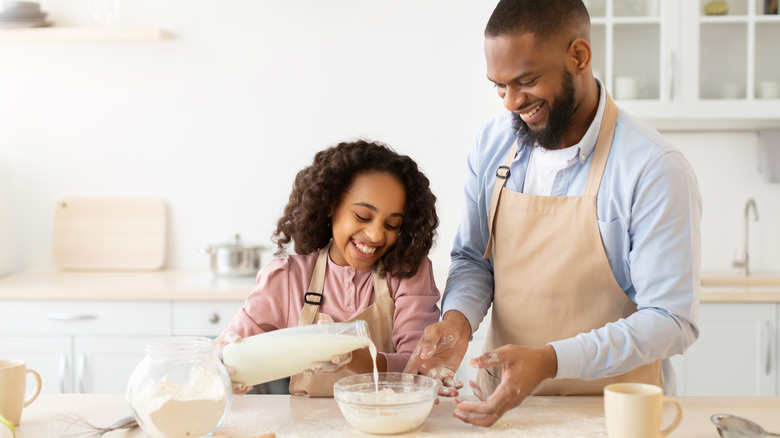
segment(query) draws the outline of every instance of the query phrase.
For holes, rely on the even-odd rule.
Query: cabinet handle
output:
[[[61,321],[68,321],[87,320],[91,320],[99,318],[97,315],[85,314],[59,313],[60,312],[48,312],[45,317],[50,320]]]
[[[210,316],[209,321],[212,324],[217,324],[220,322],[220,318],[218,314],[214,313]]]
[[[764,337],[766,341],[766,345],[765,374],[771,374],[772,368],[772,355],[773,337],[773,333],[772,326],[770,321],[765,321],[764,329],[766,330],[766,336]]]
[[[674,91],[676,64],[676,54],[672,51],[669,56],[669,67],[668,71],[669,91],[669,97],[670,101],[674,101]]]
[[[67,393],[68,389],[66,383],[68,371],[68,359],[66,354],[62,354],[59,361],[58,368],[58,372],[60,391],[62,393]]]
[[[85,373],[86,363],[86,354],[82,354],[78,356],[78,361],[76,367],[76,385],[79,393],[85,393],[84,377]]]

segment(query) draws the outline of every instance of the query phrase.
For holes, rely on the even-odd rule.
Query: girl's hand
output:
[[[225,345],[232,343],[241,341],[242,337],[235,332],[230,331],[224,333],[218,337],[212,342],[213,354],[222,361],[222,351]],[[231,379],[232,393],[236,395],[244,395],[253,388],[251,387],[238,382],[232,382],[232,377],[237,372],[234,368],[224,365]]]
[[[331,362],[316,362],[311,365],[311,374],[331,373],[340,371],[348,366],[352,360],[352,353],[350,352],[345,354],[332,357]]]

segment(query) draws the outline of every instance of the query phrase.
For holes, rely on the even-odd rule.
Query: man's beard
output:
[[[564,70],[563,81],[563,89],[560,95],[556,96],[552,106],[548,100],[548,117],[547,126],[540,131],[536,131],[530,128],[527,123],[523,121],[519,114],[512,112],[513,125],[518,137],[524,137],[533,144],[537,144],[545,149],[552,150],[560,148],[560,142],[571,121],[574,111],[575,101],[574,92],[573,77],[568,70]]]

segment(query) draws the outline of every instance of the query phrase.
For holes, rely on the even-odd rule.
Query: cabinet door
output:
[[[0,337],[0,357],[11,359],[19,359],[27,361],[27,368],[37,371],[42,377],[42,393],[66,393],[71,391],[72,385],[71,373],[72,369],[72,344],[71,337],[65,336],[53,337]],[[28,385],[34,384],[28,378]]]
[[[679,106],[673,95],[676,78],[674,74],[679,60],[679,8],[677,1],[649,0],[585,0],[591,17],[591,43],[593,50],[592,68],[595,76],[600,79],[617,103],[635,116],[642,118],[672,118],[678,115]]]
[[[145,355],[145,344],[151,338],[145,337],[115,337],[74,337],[73,393],[125,393],[127,386],[128,380],[132,372]]]
[[[173,335],[178,335],[201,336],[216,337],[227,327],[233,317],[242,307],[243,301],[211,301],[207,302],[173,302]]]
[[[738,304],[704,303],[700,305],[699,322],[700,335],[698,340],[688,349],[682,357],[675,360],[679,395],[695,396],[776,396],[777,385],[776,346],[775,342],[776,324],[776,304]]]
[[[687,54],[681,71],[685,85],[681,91],[685,94],[682,112],[697,118],[726,119],[777,119],[780,114],[780,95],[777,90],[780,83],[780,60],[777,43],[780,36],[780,16],[765,10],[765,0],[729,0],[726,14],[708,14],[705,6],[710,0],[680,2],[682,10],[684,50]]]

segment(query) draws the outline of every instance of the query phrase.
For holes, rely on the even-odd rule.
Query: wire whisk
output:
[[[99,427],[94,425],[80,416],[75,414],[70,414],[66,415],[57,415],[52,418],[49,425],[49,438],[98,438],[110,431],[121,429],[132,429],[138,425],[134,416],[129,416],[122,418],[111,425],[107,427]]]

